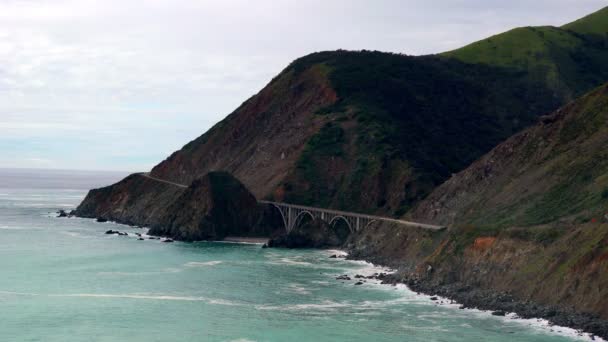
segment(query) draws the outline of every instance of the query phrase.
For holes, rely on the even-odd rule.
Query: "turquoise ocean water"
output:
[[[370,283],[355,287],[354,281],[341,282],[334,278],[340,274],[370,274],[380,270],[366,263],[327,258],[331,251],[262,249],[259,245],[219,243],[165,243],[155,240],[139,241],[134,234],[145,230],[80,218],[56,218],[53,211],[74,208],[84,196],[87,188],[111,182],[120,175],[106,175],[55,173],[39,176],[37,171],[28,173],[0,170],[0,341],[291,341],[569,341],[586,339],[567,329],[545,327],[542,321],[509,319],[474,310],[459,310],[457,305],[437,305],[426,296],[416,294],[403,287],[394,287]],[[109,228],[133,233],[128,237],[104,235]]]

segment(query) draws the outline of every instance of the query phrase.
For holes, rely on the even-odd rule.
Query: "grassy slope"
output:
[[[545,117],[542,122],[507,140],[489,153],[439,187],[410,214],[420,219],[439,221],[465,227],[462,231],[471,238],[482,235],[495,235],[508,228],[518,227],[511,232],[516,236],[545,242],[558,237],[566,228],[594,220],[601,221],[608,208],[608,148],[608,92],[608,85],[604,85],[561,109],[552,116]],[[525,231],[524,227],[542,227],[536,230]]]
[[[582,34],[595,35],[606,35],[607,31],[608,21],[608,7],[604,8],[591,14],[571,23],[562,26],[563,29],[565,29]]]
[[[518,28],[474,43],[459,49],[441,54],[448,57],[456,58],[467,63],[482,64],[505,67],[528,72],[531,78],[544,83],[559,96],[571,99],[578,97],[590,89],[608,79],[608,71],[602,66],[608,58],[608,7],[591,15],[560,28],[551,26]]]
[[[419,260],[420,265],[432,265],[435,270],[432,275],[424,275],[439,283],[462,282],[476,287],[511,293],[520,299],[561,306],[600,315],[604,319],[608,319],[608,219],[604,217],[608,212],[608,103],[608,83],[558,110],[553,115],[544,117],[538,124],[512,137],[434,190],[411,214],[414,219],[450,223],[451,229],[439,238],[441,243],[436,249]]]

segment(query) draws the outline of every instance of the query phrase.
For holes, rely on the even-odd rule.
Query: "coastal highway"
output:
[[[186,188],[189,186],[181,184],[165,180],[161,179],[151,176],[149,172],[140,172],[142,173],[138,173],[138,175],[160,182],[168,184],[182,188]]]

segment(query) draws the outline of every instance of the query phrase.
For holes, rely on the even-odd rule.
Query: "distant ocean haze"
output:
[[[11,189],[63,189],[86,190],[93,188],[98,188],[112,184],[127,176],[130,172],[122,171],[93,171],[71,170],[45,169],[0,168],[0,188]]]

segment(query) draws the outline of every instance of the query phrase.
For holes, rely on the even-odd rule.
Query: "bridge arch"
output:
[[[299,212],[294,218],[292,224],[292,225],[288,230],[288,232],[292,230],[297,227],[298,227],[298,224],[301,223],[301,219],[307,215],[309,216],[311,220],[314,220],[314,216],[310,211],[306,210]]]
[[[361,228],[366,229],[373,223],[379,222],[377,220],[373,219],[369,220],[367,223],[366,221],[365,225]]]
[[[351,234],[354,230],[354,229],[351,224],[351,223],[346,217],[341,215],[337,215],[332,218],[329,223],[330,227],[334,228],[334,225],[340,220],[344,221],[347,225]]]
[[[355,223],[348,216],[338,215],[332,218],[329,223],[329,228],[333,234],[332,235],[336,237],[341,244],[347,241],[348,237],[354,232],[355,228],[353,225]]]
[[[280,213],[284,228],[287,233],[289,230],[289,222],[288,218],[284,212],[283,208],[279,205],[275,203],[271,202],[266,202],[269,204],[273,207],[276,208],[279,213]]]

